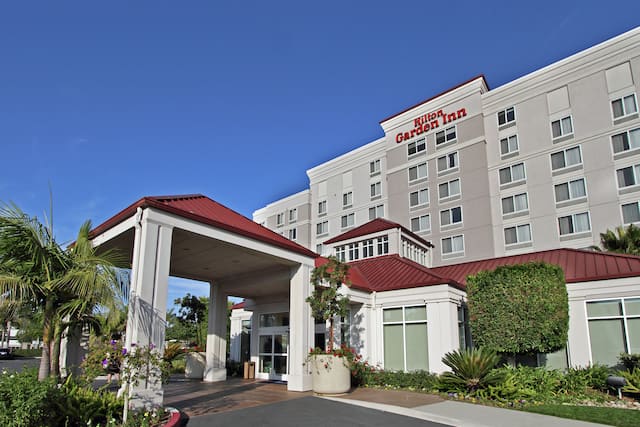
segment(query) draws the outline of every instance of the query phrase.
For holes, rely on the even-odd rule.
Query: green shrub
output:
[[[610,368],[603,365],[594,365],[594,366],[583,368],[570,368],[565,374],[562,380],[562,388],[565,392],[572,393],[582,393],[587,388],[600,391],[607,391],[609,387],[606,382],[607,377],[611,372]]]
[[[118,398],[115,393],[104,390],[95,390],[91,388],[84,387],[79,383],[75,381],[72,377],[68,377],[61,389],[65,399],[59,402],[59,411],[65,415],[69,426],[106,425],[111,419],[121,423],[124,401],[122,398]]]
[[[231,360],[227,360],[226,362],[226,366],[227,376],[232,377],[243,377],[244,373],[244,367],[243,363],[237,361]]]
[[[621,353],[619,357],[620,362],[625,366],[626,370],[632,371],[636,368],[640,368],[640,354],[636,353],[631,354],[627,353]]]
[[[395,389],[407,389],[421,391],[431,391],[436,390],[438,381],[437,375],[422,370],[409,372],[376,370],[372,369],[362,375],[360,385],[368,387],[375,387]]]
[[[42,352],[42,350],[41,349],[37,349],[33,348],[35,349],[16,349],[12,351],[13,356],[18,357],[37,357],[41,356]]]
[[[457,350],[446,354],[441,361],[451,368],[452,372],[446,372],[440,376],[439,383],[439,388],[444,391],[474,393],[476,390],[500,383],[504,378],[503,372],[494,369],[500,358],[495,352],[479,348]]]
[[[622,371],[618,371],[618,375],[624,377],[627,383],[622,389],[624,392],[636,394],[640,394],[640,368],[635,368],[631,371],[626,370]]]

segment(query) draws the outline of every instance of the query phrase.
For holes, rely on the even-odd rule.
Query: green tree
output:
[[[38,378],[43,379],[52,374],[58,375],[59,346],[53,346],[61,331],[64,315],[69,319],[89,311],[89,306],[109,305],[108,298],[113,295],[118,283],[114,267],[121,260],[112,252],[103,252],[99,256],[89,240],[90,221],[83,224],[74,245],[66,249],[62,248],[55,240],[51,225],[43,225],[37,218],[29,216],[14,205],[2,205],[0,209],[0,294],[13,301],[29,301],[41,308],[43,317],[43,349]]]
[[[336,257],[330,256],[326,264],[316,267],[313,271],[311,277],[311,282],[314,286],[313,293],[305,301],[310,304],[313,317],[318,320],[329,321],[329,335],[327,351],[332,351],[334,338],[334,320],[336,316],[346,316],[349,303],[349,299],[345,296],[339,294],[339,290],[342,284],[349,286],[348,273],[349,266],[345,263],[340,262]]]
[[[640,228],[632,224],[627,227],[619,226],[613,230],[608,230],[604,233],[600,233],[600,238],[602,249],[597,246],[591,247],[596,250],[603,250],[609,252],[621,253],[625,254],[640,255]]]
[[[470,324],[474,344],[489,350],[513,355],[537,352],[544,353],[562,349],[566,345],[568,330],[568,299],[563,270],[560,267],[540,262],[531,262],[526,264],[503,266],[497,268],[493,271],[484,271],[467,278],[467,287]]]
[[[195,338],[196,345],[199,347],[204,347],[204,339],[208,322],[208,303],[209,299],[206,297],[199,297],[187,293],[184,297],[176,299],[173,303],[180,306],[176,318],[189,332],[190,337]]]

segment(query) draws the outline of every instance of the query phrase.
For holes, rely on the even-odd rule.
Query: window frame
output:
[[[298,215],[297,214],[297,208],[293,208],[289,210],[289,223],[296,222],[297,220]]]
[[[422,138],[417,139],[408,143],[407,146],[407,155],[408,157],[412,157],[417,155],[423,152],[426,152],[426,137],[422,137]]]
[[[629,153],[640,150],[640,127],[636,127],[638,128],[629,129],[625,131],[615,134],[611,136],[611,145],[614,156],[618,155],[622,153]],[[622,141],[623,149],[619,151],[616,151],[614,138],[622,136]],[[637,132],[638,147],[631,147],[632,137],[632,133],[635,135]],[[628,148],[624,149],[625,141]]]
[[[524,192],[518,193],[508,196],[502,197],[501,200],[501,211],[503,216],[520,213],[521,212],[529,211],[528,192]],[[526,204],[526,208],[522,209],[516,209],[516,197],[525,195]],[[513,204],[514,210],[510,212],[505,212],[504,207],[504,200],[511,199]]]
[[[587,324],[587,335],[589,338],[589,355],[591,364],[602,362],[594,361],[592,344],[591,339],[591,331],[589,323],[590,321],[607,320],[621,320],[624,333],[623,352],[632,352],[628,323],[628,319],[636,319],[640,318],[640,314],[627,314],[626,300],[635,300],[640,299],[640,295],[634,295],[630,296],[626,296],[589,299],[585,300],[584,311]],[[621,314],[614,315],[594,316],[589,316],[589,303],[606,302],[614,302],[616,301],[620,304]]]
[[[519,224],[511,226],[505,227],[503,229],[503,233],[505,248],[507,248],[526,243],[533,243],[533,234],[531,228],[531,224],[529,223],[524,224]],[[520,237],[519,230],[524,227],[528,227],[529,240],[524,240],[520,241]],[[511,243],[507,243],[507,231],[512,229],[515,231],[516,241]]]
[[[413,191],[409,193],[409,208],[415,208],[427,206],[430,204],[430,196],[428,187]],[[412,204],[412,196],[415,195],[417,202],[416,204]],[[426,194],[426,201],[421,201],[421,195],[423,195]]]
[[[625,227],[631,224],[636,224],[640,223],[640,201],[633,201],[635,202],[621,203],[620,207],[621,213],[622,223]],[[624,206],[628,206],[631,205],[636,205],[636,207],[638,211],[638,217],[639,217],[638,221],[626,222],[624,216]]]
[[[322,221],[316,224],[316,236],[321,236],[325,235],[329,233],[329,226],[328,221]]]
[[[574,201],[586,200],[588,196],[586,180],[585,177],[579,177],[581,178],[572,179],[555,184],[554,185],[554,199],[556,204]],[[584,192],[585,192],[584,196],[575,197],[572,193],[572,188],[571,184],[578,181],[583,181]],[[563,185],[567,185],[567,193],[569,194],[569,198],[564,200],[558,200],[556,188]]]
[[[375,159],[377,160],[370,161],[369,166],[370,164],[370,176],[372,176],[377,175],[381,173],[381,160],[379,159]]]
[[[388,362],[385,357],[386,347],[385,326],[402,326],[402,346],[403,372],[408,372],[407,359],[408,352],[407,349],[407,325],[420,325],[424,324],[426,331],[427,342],[426,355],[426,370],[429,370],[429,338],[428,329],[429,325],[428,308],[428,304],[425,303],[419,304],[393,305],[387,306],[382,308],[382,327],[383,345],[382,347],[385,369],[391,370],[392,368],[386,365]],[[407,320],[406,309],[418,307],[424,308],[425,314],[424,319],[416,320]],[[385,321],[384,311],[386,310],[402,309],[402,319],[400,320]]]
[[[408,167],[407,172],[408,170],[408,180],[409,184],[411,184],[419,181],[428,178],[428,166],[427,162],[423,162],[412,166]],[[411,178],[411,172],[412,168],[416,170],[416,178],[412,179]],[[420,176],[418,173],[421,169],[422,166],[424,166],[424,176]]]
[[[581,148],[581,144],[573,146],[564,148],[561,150],[550,153],[551,171],[555,173],[572,168],[582,167],[584,164],[584,160]],[[568,165],[567,162],[567,152],[577,149],[579,154],[580,159],[579,163],[576,163]],[[563,154],[563,160],[564,166],[554,169],[553,159],[555,155]]]
[[[349,191],[343,192],[342,199],[342,208],[344,209],[349,208],[353,206],[353,192],[354,191],[350,190]]]
[[[296,229],[295,227],[288,230],[288,239],[294,241],[298,240],[297,239],[297,227]]]
[[[351,212],[352,213],[346,214],[341,216],[341,229],[344,229],[352,227],[355,225],[355,213]]]
[[[586,211],[584,212],[578,212],[557,217],[558,231],[559,237],[564,237],[578,235],[592,232],[592,225],[590,217],[590,211]],[[588,230],[575,231],[575,225],[576,223],[575,218],[579,215],[587,215],[589,226]],[[560,220],[563,218],[571,218],[571,227],[573,231],[566,233],[562,233],[561,225]]]
[[[623,119],[638,113],[638,106],[636,92],[630,94],[619,97],[615,99],[611,99],[610,103],[611,107],[612,119],[614,122]],[[626,107],[625,100],[628,98],[632,98],[635,109],[635,111],[631,112],[626,112]],[[615,116],[614,102],[620,102],[621,107],[623,114],[619,116]]]
[[[459,226],[463,224],[463,213],[462,206],[456,206],[440,210],[439,213],[440,229],[449,228],[455,226]],[[454,216],[453,211],[459,208],[460,216],[460,220],[454,223]],[[446,225],[442,221],[442,214],[448,212],[447,216],[449,221]]]
[[[323,216],[327,214],[327,199],[318,201],[318,216]]]
[[[616,184],[619,191],[627,189],[636,188],[640,187],[640,164],[634,164],[630,165],[615,169],[616,179]],[[633,173],[634,183],[629,185],[621,186],[620,183],[619,176],[618,172],[626,169],[631,169],[632,173]]]
[[[437,156],[436,163],[436,168],[438,175],[442,175],[456,171],[460,169],[460,164],[459,151],[454,151],[438,157]],[[446,164],[446,168],[440,170],[440,160],[445,158]],[[454,166],[450,166],[452,156],[454,159]]]
[[[283,226],[284,224],[284,220],[285,216],[284,212],[281,212],[276,214],[276,226],[279,227]]]
[[[506,125],[517,122],[516,121],[516,119],[515,106],[512,106],[501,110],[496,113],[498,126],[499,128]],[[509,119],[509,110],[511,110],[512,117],[510,121]],[[501,114],[504,118],[504,122],[502,124],[501,121]]]
[[[431,232],[431,227],[432,229],[430,215],[429,213],[410,218],[410,230],[415,233],[422,233]],[[418,228],[414,230],[414,220],[417,220]],[[427,227],[423,229],[423,220],[426,219]]]
[[[440,202],[459,197],[462,193],[461,183],[461,179],[459,178],[455,178],[455,179],[443,182],[438,184],[438,201]],[[451,194],[451,183],[456,182],[454,181],[458,181],[458,186],[459,192],[456,194]],[[442,197],[441,195],[440,188],[444,185],[448,186],[447,187],[447,196]]]
[[[376,181],[378,182],[371,183],[370,186],[370,199],[374,199],[382,197],[381,188],[381,181]]]
[[[454,143],[457,141],[457,128],[455,124],[446,128],[435,133],[436,147]]]
[[[498,171],[499,183],[500,186],[504,186],[508,185],[515,184],[525,183],[527,179],[526,167],[524,161],[518,163],[512,164],[499,169]],[[523,178],[513,181],[513,168],[522,165],[523,171]],[[509,168],[510,181],[506,182],[502,182],[502,176],[501,172]]]
[[[558,140],[558,139],[571,136],[575,134],[575,127],[573,123],[572,115],[570,114],[560,118],[556,120],[551,120],[551,132],[552,140]],[[569,123],[571,128],[571,132],[565,132],[564,125],[566,119],[569,119]],[[554,123],[559,123],[560,134],[557,136],[554,135]]]
[[[384,216],[384,204],[380,204],[369,208],[368,213],[369,211],[369,221],[379,218],[383,218]],[[373,211],[374,215],[372,217],[372,213]]]
[[[519,142],[517,134],[512,134],[499,140],[500,155],[503,157],[513,155],[519,153]],[[511,151],[511,142],[512,138],[514,139],[515,143],[515,149]],[[502,147],[503,142],[506,142],[507,147],[508,151],[504,152],[503,151],[503,145]]]
[[[454,235],[441,238],[441,252],[442,256],[451,257],[455,255],[464,255],[465,251],[464,234],[456,234],[458,235]],[[455,239],[456,238],[460,238],[462,242],[462,250],[458,251],[453,251],[453,239]],[[452,250],[451,252],[445,252],[444,249],[444,241],[446,240],[451,240],[451,244]]]

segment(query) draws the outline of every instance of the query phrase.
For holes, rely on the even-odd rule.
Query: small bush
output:
[[[632,371],[636,368],[640,368],[640,354],[636,353],[621,353],[619,357],[619,361],[623,364],[626,370]]]
[[[626,370],[617,372],[620,376],[624,377],[627,383],[621,390],[628,393],[636,394],[640,394],[640,368],[635,368],[630,371]]]
[[[485,388],[490,385],[494,385],[503,381],[504,376],[500,370],[493,369],[501,358],[494,352],[480,348],[474,348],[472,349],[457,350],[448,353],[443,357],[442,361],[453,370],[450,372],[446,372],[440,376],[439,383],[439,388],[444,391],[473,393],[477,390]]]
[[[34,348],[35,349],[16,349],[12,351],[13,356],[18,357],[37,357],[41,356],[43,350]]]
[[[572,393],[581,393],[587,388],[600,391],[607,391],[609,387],[606,382],[607,377],[611,372],[610,368],[603,365],[594,365],[594,366],[583,368],[570,368],[565,374],[562,380],[562,388],[565,392]]]
[[[376,370],[371,370],[363,375],[361,385],[368,387],[375,387],[395,389],[407,389],[419,391],[431,391],[436,390],[438,379],[437,375],[422,370],[409,372]]]

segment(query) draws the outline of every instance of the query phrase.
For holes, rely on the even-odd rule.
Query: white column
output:
[[[148,211],[138,212],[138,222],[135,229],[134,248],[134,256],[132,268],[132,278],[125,343],[125,347],[130,351],[135,351],[135,348],[146,347],[157,348],[161,353],[164,348],[169,270],[170,264],[172,233],[172,226],[156,223],[148,220],[147,215]],[[163,395],[162,385],[160,379],[149,378],[130,388],[131,403],[133,407],[162,405]]]
[[[203,380],[207,382],[226,381],[226,333],[228,317],[227,308],[227,303],[228,295],[223,290],[219,284],[210,283],[210,294],[208,318],[208,328],[206,350],[206,362]]]
[[[311,266],[303,264],[298,267],[293,268],[290,281],[290,312],[289,359],[288,390],[295,391],[306,391],[312,389],[312,378],[306,361],[309,348],[313,346],[314,328],[314,323],[311,316],[311,311],[306,299],[310,294],[311,287],[310,280],[310,274]]]

